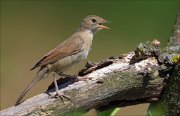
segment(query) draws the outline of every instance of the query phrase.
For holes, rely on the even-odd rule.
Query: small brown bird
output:
[[[63,76],[64,74],[62,73],[70,67],[84,59],[86,59],[90,50],[92,44],[93,36],[95,33],[103,29],[109,29],[109,28],[101,24],[108,22],[106,20],[98,16],[94,15],[90,15],[86,17],[85,17],[82,22],[81,21],[80,27],[76,32],[65,41],[49,52],[40,59],[31,69],[32,70],[38,67],[40,67],[40,68],[35,79],[31,82],[21,94],[17,100],[15,104],[16,105],[18,105],[23,97],[24,97],[26,93],[30,90],[32,86],[42,79],[46,78],[50,73],[53,73],[54,81],[55,86],[57,95],[62,98],[68,96],[66,96],[62,93],[58,93],[58,87],[56,77],[54,74],[59,74],[57,75]]]

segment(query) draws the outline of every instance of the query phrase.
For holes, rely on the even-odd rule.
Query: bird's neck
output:
[[[92,31],[90,30],[85,29],[81,30],[78,30],[77,34],[78,34],[82,37],[80,38],[87,40],[85,41],[89,40],[87,41],[92,41],[93,39],[93,35],[94,35]]]
[[[85,32],[86,31],[93,34],[94,36],[96,32],[92,30],[86,29],[85,27],[81,26],[78,30],[78,31]]]

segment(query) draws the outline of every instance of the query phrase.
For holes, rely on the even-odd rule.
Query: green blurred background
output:
[[[29,71],[30,67],[40,59],[43,55],[63,41],[74,32],[76,31],[83,17],[93,14],[98,15],[106,19],[111,21],[111,23],[106,25],[112,29],[110,30],[103,30],[96,35],[93,41],[93,48],[88,57],[88,60],[95,62],[111,56],[116,56],[133,50],[139,42],[145,42],[155,38],[161,41],[161,47],[166,46],[167,41],[171,34],[180,1],[178,0],[151,0],[147,1],[139,0],[120,0],[118,1],[114,0],[110,1],[104,0],[97,0],[87,1],[79,0],[75,1],[55,0],[36,1],[32,0],[31,1],[1,0],[1,87],[1,110],[14,104],[17,98],[27,85],[36,75],[36,71]],[[46,90],[48,86],[52,81],[51,77],[40,82],[26,95],[25,99],[33,96]],[[78,72],[86,62],[83,62],[67,73],[73,74]],[[140,113],[146,112],[147,104],[134,107],[131,109],[139,109]],[[129,111],[125,108],[124,110]]]

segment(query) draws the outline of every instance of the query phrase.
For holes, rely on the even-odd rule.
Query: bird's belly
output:
[[[62,59],[61,59],[53,64],[52,63],[51,69],[53,72],[57,72],[58,73],[62,72],[66,70],[72,66],[78,63],[82,60],[87,58],[88,52],[89,51],[84,51],[80,52],[71,56],[68,56]]]

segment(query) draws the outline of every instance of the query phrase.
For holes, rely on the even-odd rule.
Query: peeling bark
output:
[[[174,72],[173,73],[173,74],[169,80],[167,87],[165,91],[165,94],[163,96],[163,103],[165,104],[166,112],[165,112],[167,116],[179,116],[180,114],[180,62],[175,68]]]
[[[150,57],[134,64],[130,64],[130,62],[135,53],[131,52],[132,53],[127,54],[122,57],[113,59],[108,59],[90,67],[85,70],[89,70],[91,69],[90,73],[88,73],[80,78],[91,77],[93,80],[81,81],[75,82],[75,79],[71,78],[60,85],[61,90],[59,91],[63,92],[70,97],[72,101],[67,101],[63,103],[60,99],[56,98],[51,98],[45,93],[40,94],[27,100],[19,105],[15,107],[15,106],[9,108],[1,111],[1,115],[21,115],[32,114],[30,115],[39,114],[49,114],[53,115],[58,114],[62,114],[80,109],[88,110],[92,108],[96,108],[98,110],[103,110],[110,107],[131,105],[141,103],[145,103],[153,101],[157,101],[160,96],[164,86],[164,78],[160,77],[157,69],[159,65],[155,57]],[[49,90],[48,93],[53,95],[56,93],[52,90]],[[99,65],[100,68],[96,69]],[[109,65],[103,65],[107,63]]]

